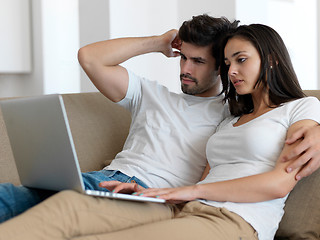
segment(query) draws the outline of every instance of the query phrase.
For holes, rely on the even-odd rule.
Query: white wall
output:
[[[0,30],[1,34],[0,41],[0,72],[8,72],[6,73],[16,72],[23,73],[31,71],[31,47],[30,24],[30,17],[29,0],[19,1],[21,0],[0,0]],[[15,17],[19,15],[19,18]]]
[[[30,0],[31,44],[32,54],[31,58],[32,66],[32,71],[29,73],[4,73],[0,71],[0,97],[25,96],[46,94],[51,93],[78,92],[97,91],[91,83],[80,68],[77,59],[77,51],[79,47],[92,42],[100,40],[107,39],[109,36],[108,9],[109,2],[105,0],[70,0],[66,1],[62,0]]]
[[[79,19],[80,47],[84,46],[91,43],[104,40],[109,38],[109,21],[110,23],[109,16],[109,1],[105,0],[79,0]],[[80,82],[81,92],[85,92],[96,91],[95,87],[88,78],[84,71],[81,68],[80,73]]]
[[[212,16],[217,17],[225,16],[226,17],[230,19],[230,20],[235,18],[236,14],[236,0],[200,0],[196,1],[192,0],[178,0],[178,13],[179,23],[178,21],[179,27],[183,22],[184,21],[190,19],[192,16],[201,14],[205,13]]]
[[[194,15],[205,13],[215,16],[225,16],[231,19],[235,18],[250,22],[261,21],[266,18],[266,12],[271,11],[275,14],[269,23],[283,21],[285,28],[274,27],[283,35],[291,27],[295,30],[288,40],[294,39],[301,36],[304,41],[296,46],[288,48],[298,52],[292,54],[300,57],[300,51],[305,54],[300,60],[309,65],[301,68],[306,71],[300,79],[306,79],[308,85],[301,85],[306,89],[313,89],[318,87],[316,75],[320,76],[319,63],[320,50],[316,50],[317,46],[312,46],[319,43],[313,35],[320,35],[317,29],[317,25],[312,26],[304,21],[316,21],[315,9],[319,9],[319,3],[315,0],[265,0],[261,1],[251,0],[197,0],[165,0],[161,1],[139,0],[70,0],[66,1],[60,0],[55,1],[49,0],[30,0],[30,7],[32,63],[32,73],[9,74],[0,72],[0,97],[35,95],[54,92],[76,92],[97,91],[90,81],[78,65],[76,54],[78,48],[89,43],[114,37],[137,36],[160,34],[172,28],[178,28],[184,20],[188,20]],[[125,64],[135,72],[152,79],[157,80],[176,92],[180,91],[178,59],[168,59],[160,54],[150,54],[133,59]],[[285,22],[282,16],[286,10],[270,9],[270,1],[279,4],[303,2],[297,9],[305,9],[311,2],[317,6],[295,13],[294,18],[302,23],[302,27],[288,18]],[[53,20],[52,27],[48,24],[48,19]],[[303,17],[302,12],[306,12],[309,17]],[[307,45],[312,45],[311,49],[306,50]],[[314,60],[313,54],[317,55],[318,51],[318,57]],[[50,11],[49,5],[53,6],[53,11]],[[311,29],[309,33],[303,31],[301,31]]]
[[[14,74],[0,73],[0,97],[23,96],[41,94],[43,91],[43,76],[42,41],[41,16],[41,1],[33,1],[30,6],[30,10],[32,14],[30,14],[31,30],[31,47],[32,51],[31,58],[32,69],[31,73],[25,74]]]
[[[77,54],[79,47],[79,4],[78,0],[53,0],[43,0],[41,8],[42,19],[43,61],[43,79],[44,85],[43,94],[63,93],[71,93],[80,92],[80,72],[79,65],[77,62]]]
[[[318,55],[317,51],[318,45],[317,37],[318,33],[317,16],[317,4],[318,0],[297,0],[289,2],[279,2],[275,0],[271,0],[269,6],[269,12],[274,14],[273,15],[269,14],[268,24],[275,27],[275,28],[283,38],[286,44],[292,59],[293,64],[300,83],[303,89],[316,89],[318,85],[317,66],[318,68]],[[278,8],[286,9],[286,11],[280,10]],[[278,9],[278,11],[274,10]]]

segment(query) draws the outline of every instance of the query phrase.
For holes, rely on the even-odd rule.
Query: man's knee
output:
[[[77,209],[87,204],[88,198],[89,197],[85,195],[72,190],[66,190],[59,192],[54,195],[46,200],[43,204],[47,207],[46,208],[50,209],[50,208],[63,211],[69,211],[73,209]]]
[[[71,190],[65,190],[57,193],[50,198],[51,201],[63,202],[70,203],[68,202],[73,202],[77,200],[83,196],[83,194],[81,194],[75,191]]]

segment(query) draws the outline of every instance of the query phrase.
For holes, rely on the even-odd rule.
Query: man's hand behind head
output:
[[[174,29],[170,30],[160,36],[163,40],[163,44],[162,51],[161,51],[165,56],[170,57],[175,57],[180,56],[180,54],[179,52],[181,49],[181,41],[178,36],[178,31],[179,30]],[[174,49],[180,50],[179,51],[174,51]]]

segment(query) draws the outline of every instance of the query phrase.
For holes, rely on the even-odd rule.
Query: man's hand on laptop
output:
[[[117,181],[104,181],[99,184],[100,187],[105,188],[114,193],[121,193],[130,194],[143,190],[144,188],[136,183],[124,183]]]

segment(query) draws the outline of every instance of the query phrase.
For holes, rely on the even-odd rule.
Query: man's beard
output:
[[[181,88],[182,92],[186,94],[193,95],[200,94],[207,90],[201,86],[199,86],[199,81],[195,78],[188,74],[180,74]],[[185,78],[190,80],[194,82],[196,84],[193,86],[191,86],[187,84],[183,84],[182,82],[182,78]]]

